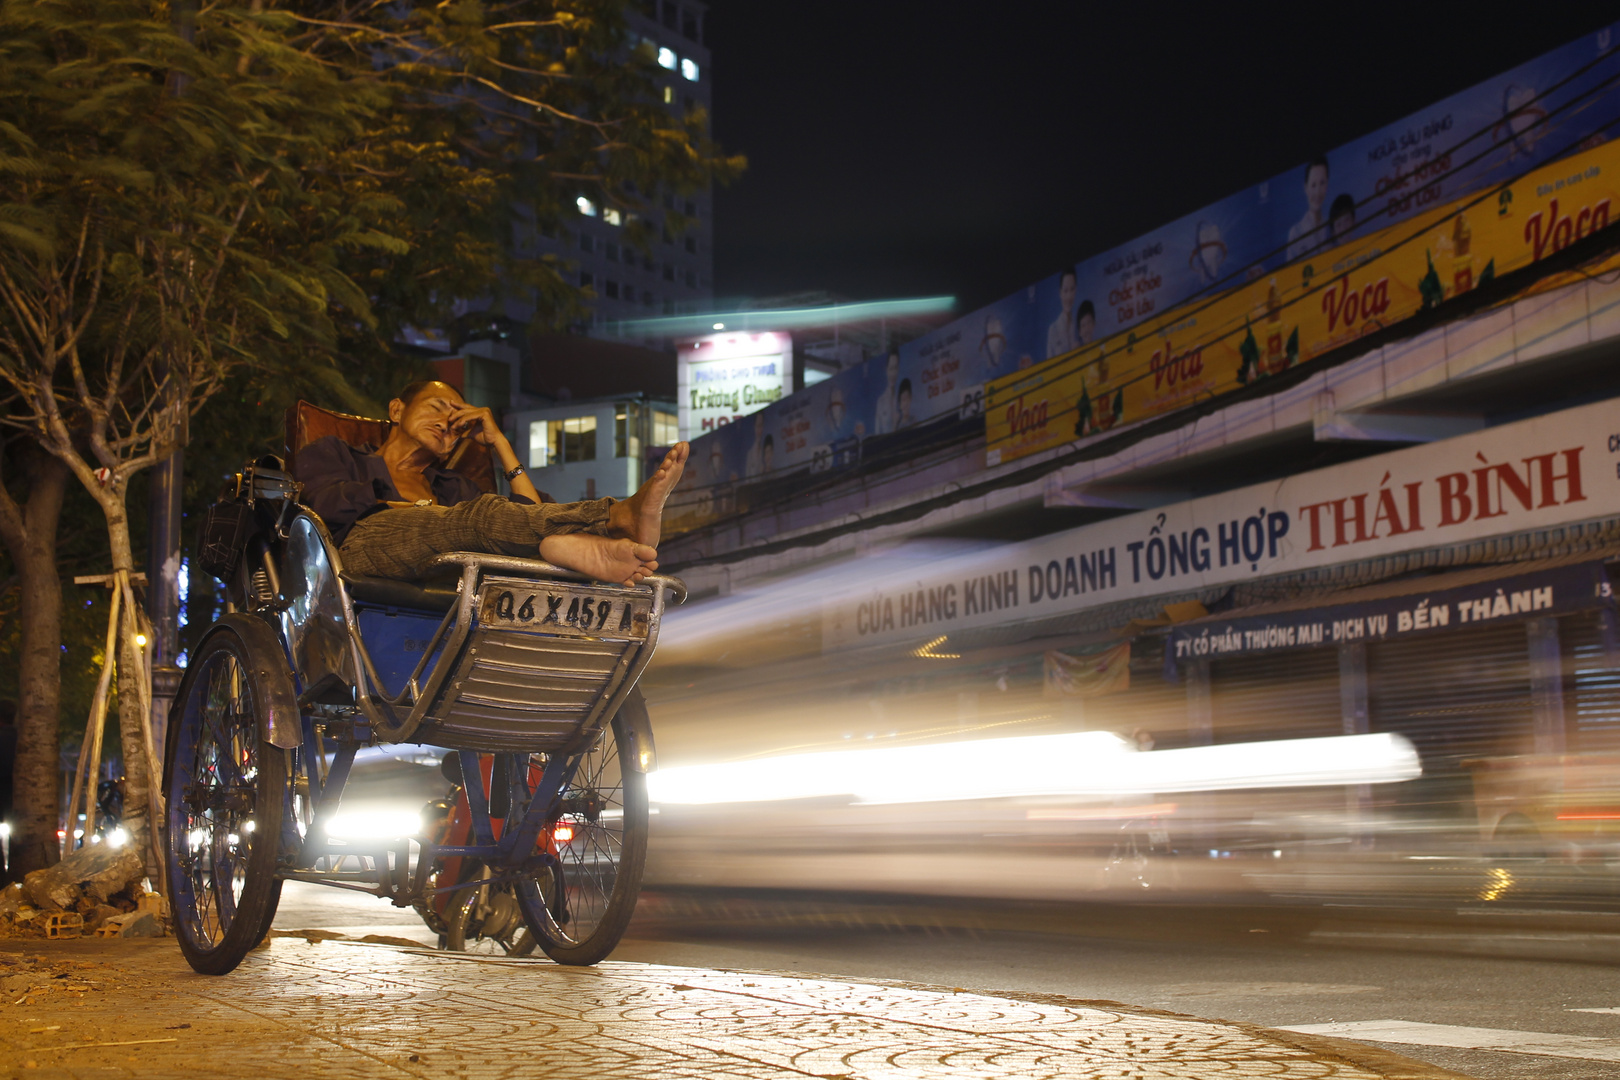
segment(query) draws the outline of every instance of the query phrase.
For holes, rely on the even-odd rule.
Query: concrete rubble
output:
[[[70,853],[53,866],[27,874],[24,881],[0,888],[0,937],[46,937],[56,939],[83,936],[118,937],[158,937],[167,933],[168,913],[162,897],[149,890],[141,857],[130,849],[95,844]]]

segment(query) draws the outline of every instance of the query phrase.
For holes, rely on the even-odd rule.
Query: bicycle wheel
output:
[[[620,767],[631,748],[619,715],[596,747],[582,755],[572,780],[562,793],[560,813],[541,836],[558,860],[552,869],[518,880],[516,893],[526,922],[544,952],[558,963],[590,966],[606,957],[619,942],[631,918],[639,891],[647,846],[648,810],[645,774]],[[632,695],[623,709],[645,708],[638,695]]]
[[[269,695],[267,681],[285,670],[282,656],[257,656],[237,620],[253,617],[233,614],[211,628],[189,663],[171,718],[170,747],[166,772],[168,877],[177,938],[186,961],[199,973],[219,975],[231,972],[267,932],[281,894],[276,865],[287,788],[287,754],[263,739]]]
[[[447,909],[445,949],[496,956],[524,956],[533,952],[537,943],[525,924],[512,881],[490,885],[486,868],[481,876],[453,894]]]

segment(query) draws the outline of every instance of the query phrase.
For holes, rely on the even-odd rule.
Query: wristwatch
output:
[[[419,507],[429,507],[435,505],[433,499],[423,498],[415,501],[414,506]]]
[[[503,473],[505,479],[509,482],[516,478],[519,475],[524,472],[524,467],[520,464]]]

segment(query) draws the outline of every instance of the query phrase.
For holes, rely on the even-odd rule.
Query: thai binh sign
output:
[[[1609,225],[1620,211],[1620,140],[1549,164],[1508,185],[1442,207],[1302,260],[1225,294],[1175,309],[1110,338],[990,383],[986,393],[987,461],[995,465],[1254,384],[1465,293],[1498,276],[1526,267]],[[1537,285],[1548,289],[1566,282],[1560,276]]]
[[[1041,619],[1133,598],[1168,595],[1413,550],[1620,515],[1620,399],[1615,399],[1111,520],[928,565],[913,578],[883,583],[874,589],[830,598],[823,607],[823,646],[829,650],[948,635],[956,630]]]

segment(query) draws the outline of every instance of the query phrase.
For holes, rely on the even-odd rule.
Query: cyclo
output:
[[[419,910],[464,882],[438,883],[433,870],[448,863],[480,866],[481,887],[508,890],[536,943],[560,964],[592,965],[612,952],[628,923],[638,895],[647,839],[646,772],[654,765],[653,733],[635,684],[653,654],[666,604],[685,600],[681,581],[658,574],[635,586],[602,584],[536,559],[463,552],[438,556],[431,580],[411,582],[348,575],[324,523],[298,500],[300,486],[279,460],[269,456],[245,467],[205,519],[198,560],[227,583],[227,613],[208,629],[193,652],[169,719],[165,752],[166,872],[179,947],[200,974],[227,974],[267,936],[285,881],[303,881],[369,892]],[[348,840],[327,835],[359,749],[402,742],[438,747],[456,754],[471,816],[466,842],[442,843],[423,833],[380,841]],[[323,427],[359,443],[382,424],[300,405],[289,413],[289,451],[293,453]]]

